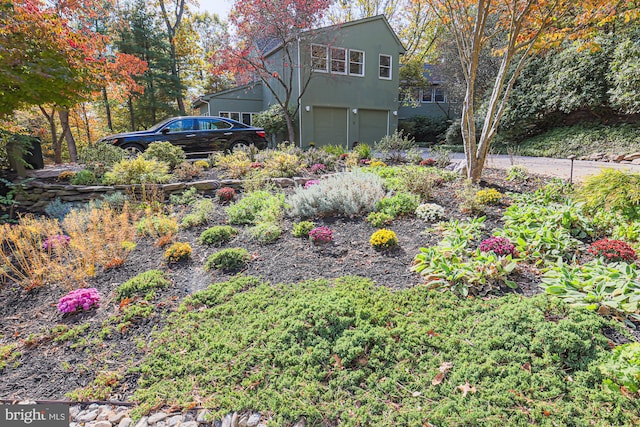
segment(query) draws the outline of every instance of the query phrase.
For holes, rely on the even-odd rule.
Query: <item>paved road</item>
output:
[[[509,156],[507,155],[491,155],[487,160],[486,166],[490,168],[502,169],[506,169],[515,164],[525,166],[530,172],[541,175],[553,177],[558,177],[569,180],[571,170],[571,161],[568,159],[560,159],[540,157]],[[640,173],[640,165],[628,164],[622,164],[611,162],[600,162],[575,160],[573,170],[573,181],[582,181],[585,177],[599,173],[602,168],[611,168],[624,170],[628,170],[634,173]],[[452,160],[460,161],[464,159],[464,155],[460,153],[456,153],[451,156]]]

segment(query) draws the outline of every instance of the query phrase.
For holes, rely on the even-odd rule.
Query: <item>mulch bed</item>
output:
[[[23,354],[3,370],[0,382],[0,399],[63,399],[66,392],[88,385],[100,370],[116,371],[135,366],[144,356],[152,331],[162,327],[169,312],[175,309],[184,297],[213,283],[227,280],[231,275],[218,272],[205,272],[203,266],[207,256],[220,249],[203,246],[196,241],[205,226],[179,232],[177,240],[190,243],[194,250],[192,260],[168,266],[162,262],[163,249],[155,247],[151,239],[142,239],[123,266],[100,273],[87,283],[87,287],[95,287],[104,298],[99,309],[66,317],[56,311],[56,302],[67,291],[55,284],[28,292],[11,283],[0,286],[0,338],[11,342],[19,340],[25,344],[19,351]],[[238,238],[223,247],[243,247],[252,254],[253,260],[242,274],[258,276],[272,283],[296,283],[304,280],[356,275],[370,278],[379,285],[398,290],[421,284],[421,277],[409,269],[419,248],[436,244],[440,237],[429,230],[430,224],[415,218],[396,219],[388,228],[396,232],[400,242],[398,249],[377,252],[369,245],[369,238],[375,229],[361,218],[327,218],[316,221],[316,225],[325,225],[334,231],[335,242],[315,247],[309,240],[292,237],[292,220],[286,219],[284,235],[273,244],[260,245],[241,232]],[[118,306],[112,295],[115,287],[141,272],[156,268],[168,271],[173,284],[171,288],[158,293],[154,316],[135,322],[129,330],[113,333],[103,340],[91,342],[102,328],[103,321],[118,313]],[[72,342],[61,343],[37,338],[60,323],[72,326],[90,323],[89,344],[72,348]],[[544,178],[532,178],[522,185],[504,180],[504,171],[487,170],[482,185],[494,187],[500,191],[530,191],[544,183]],[[445,207],[450,218],[465,218],[458,210],[453,184],[446,184],[434,193],[434,200]],[[522,267],[515,279],[519,286],[518,293],[529,296],[540,292],[536,273]],[[496,206],[486,212],[485,232],[488,237],[493,229],[501,226],[501,217],[506,206]],[[136,386],[137,376],[130,373],[121,383],[111,398],[123,400],[130,396]],[[223,209],[219,209],[217,220],[207,226],[223,221]],[[513,290],[500,290],[497,294]]]

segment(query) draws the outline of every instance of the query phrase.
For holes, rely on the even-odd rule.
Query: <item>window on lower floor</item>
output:
[[[443,103],[447,101],[446,94],[444,89],[438,85],[433,85],[426,88],[422,89],[422,95],[421,99],[423,103]]]
[[[228,118],[234,120],[239,121],[247,125],[252,126],[253,116],[257,113],[249,112],[236,112],[220,111],[218,115],[221,117]]]

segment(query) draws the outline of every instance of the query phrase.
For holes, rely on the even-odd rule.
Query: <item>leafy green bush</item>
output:
[[[271,243],[278,239],[282,234],[282,230],[278,223],[279,222],[259,222],[254,226],[249,229],[250,235],[257,241],[262,244],[266,244]]]
[[[296,188],[293,194],[287,198],[287,202],[290,207],[292,215],[296,217],[309,218],[332,215],[341,216],[353,216],[367,213],[373,211],[377,202],[385,196],[382,179],[376,175],[358,171],[335,174],[306,189],[300,187]]]
[[[184,217],[181,222],[181,227],[185,229],[205,224],[209,218],[215,210],[215,205],[212,199],[204,198],[194,201],[192,207],[191,212]]]
[[[154,337],[147,357],[135,371],[140,377],[134,398],[139,404],[135,416],[159,406],[192,407],[195,393],[212,397],[205,404],[216,419],[243,407],[272,415],[274,425],[293,425],[304,415],[307,425],[382,426],[422,426],[426,423],[442,426],[468,426],[589,425],[595,421],[601,425],[632,426],[639,421],[636,401],[602,389],[598,366],[609,352],[608,339],[600,332],[613,324],[588,312],[571,310],[559,301],[540,295],[528,299],[518,295],[487,299],[475,298],[459,299],[450,293],[431,292],[421,286],[394,291],[357,277],[279,284],[264,283],[253,277],[236,276],[228,282],[212,284],[208,289],[189,296]]]
[[[442,141],[445,137],[445,133],[449,126],[448,121],[445,117],[439,118],[432,118],[425,116],[417,116],[407,119],[399,120],[398,127],[401,130],[406,134],[419,142],[433,144]]]
[[[220,246],[223,244],[228,242],[238,234],[238,230],[233,227],[226,225],[220,225],[209,228],[201,233],[198,239],[199,243],[212,246]]]
[[[284,194],[272,194],[268,191],[260,190],[245,193],[242,199],[232,204],[225,209],[227,214],[229,223],[238,225],[249,224],[255,224],[259,219],[269,217],[273,219],[280,218],[285,205],[284,200]]]
[[[168,164],[154,160],[148,160],[140,156],[133,159],[125,159],[115,164],[111,171],[105,173],[103,180],[106,185],[117,184],[134,184],[157,183],[164,183],[170,180],[169,169]]]
[[[171,171],[186,160],[186,156],[183,149],[166,141],[152,142],[141,156],[147,160],[154,160],[165,163],[169,166]]]
[[[203,168],[197,165],[188,161],[184,161],[177,166],[173,169],[173,174],[177,180],[184,181],[189,181],[194,179],[200,176],[203,172]]]
[[[78,155],[78,161],[80,164],[84,164],[87,169],[93,172],[96,176],[101,177],[107,170],[127,157],[126,151],[111,144],[94,144],[80,149]]]
[[[376,205],[376,211],[386,213],[394,218],[401,216],[413,215],[420,202],[420,198],[417,195],[405,192],[399,192],[390,197],[386,197],[378,201]]]
[[[507,170],[507,174],[506,181],[514,181],[519,182],[528,180],[528,170],[525,166],[521,165],[511,165]]]
[[[630,219],[640,219],[640,174],[635,174],[627,171],[615,170],[610,168],[606,168],[596,175],[587,178],[582,186],[578,189],[578,198],[584,201],[586,210],[591,213],[603,210],[618,212]]]
[[[393,216],[385,212],[372,212],[367,216],[366,221],[370,223],[373,227],[380,228],[391,223],[394,218]]]
[[[178,230],[178,226],[177,221],[173,217],[163,214],[148,214],[135,223],[137,234],[141,236],[156,237],[167,235],[175,235]]]
[[[70,181],[72,185],[93,185],[99,183],[99,181],[95,174],[91,170],[84,169],[75,173],[75,174]]]
[[[600,367],[600,370],[607,378],[603,381],[604,385],[615,391],[621,391],[626,395],[630,395],[637,398],[640,387],[640,343],[635,342],[617,346],[613,350],[613,352]]]
[[[190,205],[192,204],[201,198],[196,187],[192,186],[185,190],[180,194],[171,194],[169,199],[171,204],[176,205]]]
[[[315,226],[314,222],[308,221],[300,221],[293,225],[292,233],[294,237],[303,238],[308,238],[309,232],[316,227]]]
[[[131,298],[137,295],[148,294],[158,289],[166,288],[171,286],[171,282],[167,280],[163,272],[159,270],[149,270],[139,274],[118,286],[115,290],[116,300],[121,301],[127,298]]]
[[[636,320],[640,320],[640,275],[636,264],[616,263],[607,263],[599,258],[581,265],[567,265],[561,262],[553,266],[543,275],[541,286],[549,294],[557,296],[567,301],[573,306],[582,307],[603,314],[612,314],[632,317]]]
[[[245,267],[251,259],[251,256],[247,250],[243,248],[227,248],[229,249],[224,249],[209,256],[205,263],[205,270],[217,269],[229,272],[238,271]]]

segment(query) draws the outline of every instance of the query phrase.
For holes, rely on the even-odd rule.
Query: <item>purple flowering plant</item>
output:
[[[319,180],[312,179],[312,180],[307,181],[304,186],[305,189],[307,189],[314,185],[318,184],[319,182]]]
[[[515,256],[515,247],[507,238],[501,237],[490,237],[490,238],[483,240],[480,244],[479,248],[481,252],[494,252],[497,256],[510,255]]]
[[[71,239],[68,235],[54,235],[46,238],[42,246],[43,251],[47,251],[68,246]]]
[[[59,312],[66,314],[81,311],[87,311],[93,307],[99,307],[100,296],[96,288],[82,288],[71,291],[60,299],[57,306]]]
[[[310,172],[313,173],[323,172],[326,171],[326,167],[324,164],[318,163],[317,164],[313,164],[310,168]]]
[[[332,230],[327,227],[322,226],[312,229],[309,233],[309,237],[311,241],[315,244],[324,243],[329,243],[333,241],[333,234]]]

